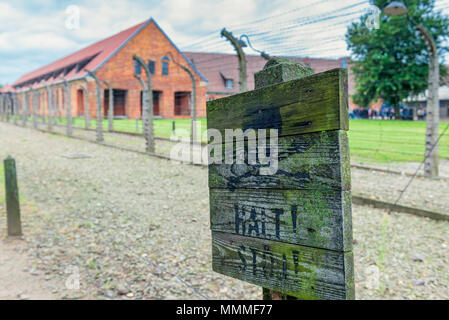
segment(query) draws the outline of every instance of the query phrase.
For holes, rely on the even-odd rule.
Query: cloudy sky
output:
[[[233,52],[232,46],[219,36],[220,29],[224,27],[238,35],[248,34],[254,48],[274,54],[335,58],[350,55],[347,51],[344,36],[347,25],[355,20],[369,8],[369,0],[353,0],[228,0],[224,1],[212,0],[108,0],[64,1],[48,0],[30,1],[24,0],[0,1],[0,84],[11,83],[18,79],[21,75],[44,65],[106,37],[153,17],[164,30],[181,49],[193,51],[226,52]],[[449,14],[449,0],[437,0],[437,6]],[[79,11],[79,28],[76,22],[76,11]],[[256,53],[248,47],[246,53]]]

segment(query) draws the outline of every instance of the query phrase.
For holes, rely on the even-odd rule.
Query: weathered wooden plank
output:
[[[208,129],[218,129],[224,137],[224,129],[278,129],[279,136],[284,136],[329,130],[348,130],[347,101],[347,90],[343,90],[344,86],[344,80],[347,76],[347,69],[336,69],[276,85],[269,86],[224,98],[207,102]]]
[[[319,249],[273,241],[247,237],[226,233],[212,232],[212,255],[213,259],[212,266],[214,271],[245,281],[303,299],[354,299],[353,270],[352,266],[353,258],[352,252],[341,252]]]
[[[303,245],[331,250],[346,251],[352,250],[352,240],[351,201],[350,192],[330,190],[325,191],[319,190],[282,190],[260,189],[240,189],[235,192],[225,189],[210,189],[210,208],[211,230],[232,233],[240,235]]]
[[[260,168],[270,165],[261,165],[259,160],[252,163],[247,159],[258,159],[257,149],[249,149],[243,144],[233,144],[233,164],[225,164],[225,151],[227,143],[222,147],[222,155],[221,164],[213,163],[209,166],[209,188],[227,188],[233,190],[243,188],[252,188],[259,189],[263,188],[282,189],[317,189],[326,190],[330,189],[343,190],[350,190],[351,186],[349,166],[344,164],[349,162],[348,140],[346,131],[340,130],[336,131],[326,131],[295,136],[281,137],[278,141],[278,160],[276,173],[272,175],[260,175]],[[245,163],[241,164],[236,163],[237,154],[244,154]]]

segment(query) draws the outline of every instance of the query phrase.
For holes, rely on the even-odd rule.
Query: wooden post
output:
[[[212,263],[214,271],[264,287],[265,299],[355,299],[354,291],[349,150],[347,137],[348,119],[347,69],[336,69],[314,75],[312,70],[288,59],[273,58],[268,61],[263,70],[255,75],[256,90],[208,102],[207,107],[208,130],[215,129],[215,136],[228,137],[223,144],[215,142],[209,146],[219,160],[209,165],[210,213],[212,236]],[[270,136],[268,149],[265,135],[268,130]],[[235,161],[242,155],[242,162]],[[261,161],[268,156],[270,161]]]
[[[8,236],[18,236],[22,235],[21,223],[20,216],[20,209],[18,189],[17,181],[15,160],[9,155],[4,161],[5,182],[6,198],[7,218]]]
[[[176,122],[173,118],[172,123],[172,135],[175,135],[176,133]]]

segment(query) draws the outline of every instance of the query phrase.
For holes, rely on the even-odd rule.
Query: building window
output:
[[[347,67],[347,61],[346,60],[342,60],[342,68],[346,69]]]
[[[134,61],[134,73],[137,74],[141,74],[141,66],[139,62],[138,61]]]
[[[190,107],[191,97],[190,92],[175,92],[174,99],[175,97],[175,107],[174,114],[177,115],[190,115]]]
[[[151,74],[155,74],[155,62],[150,60],[148,62],[148,67]]]
[[[233,80],[231,79],[225,79],[225,85],[227,89],[233,89]]]
[[[162,75],[168,75],[168,62],[163,61],[162,64]]]

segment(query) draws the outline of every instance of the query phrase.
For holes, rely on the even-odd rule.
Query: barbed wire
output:
[[[432,145],[430,149],[425,156],[423,160],[419,165],[415,172],[408,182],[405,187],[400,193],[394,204],[395,205],[399,202],[403,195],[411,184],[415,178],[418,174],[422,166],[428,158],[432,155],[434,148],[438,145],[441,138],[446,132],[449,128],[449,122],[443,131],[438,137],[437,141],[433,144]]]

